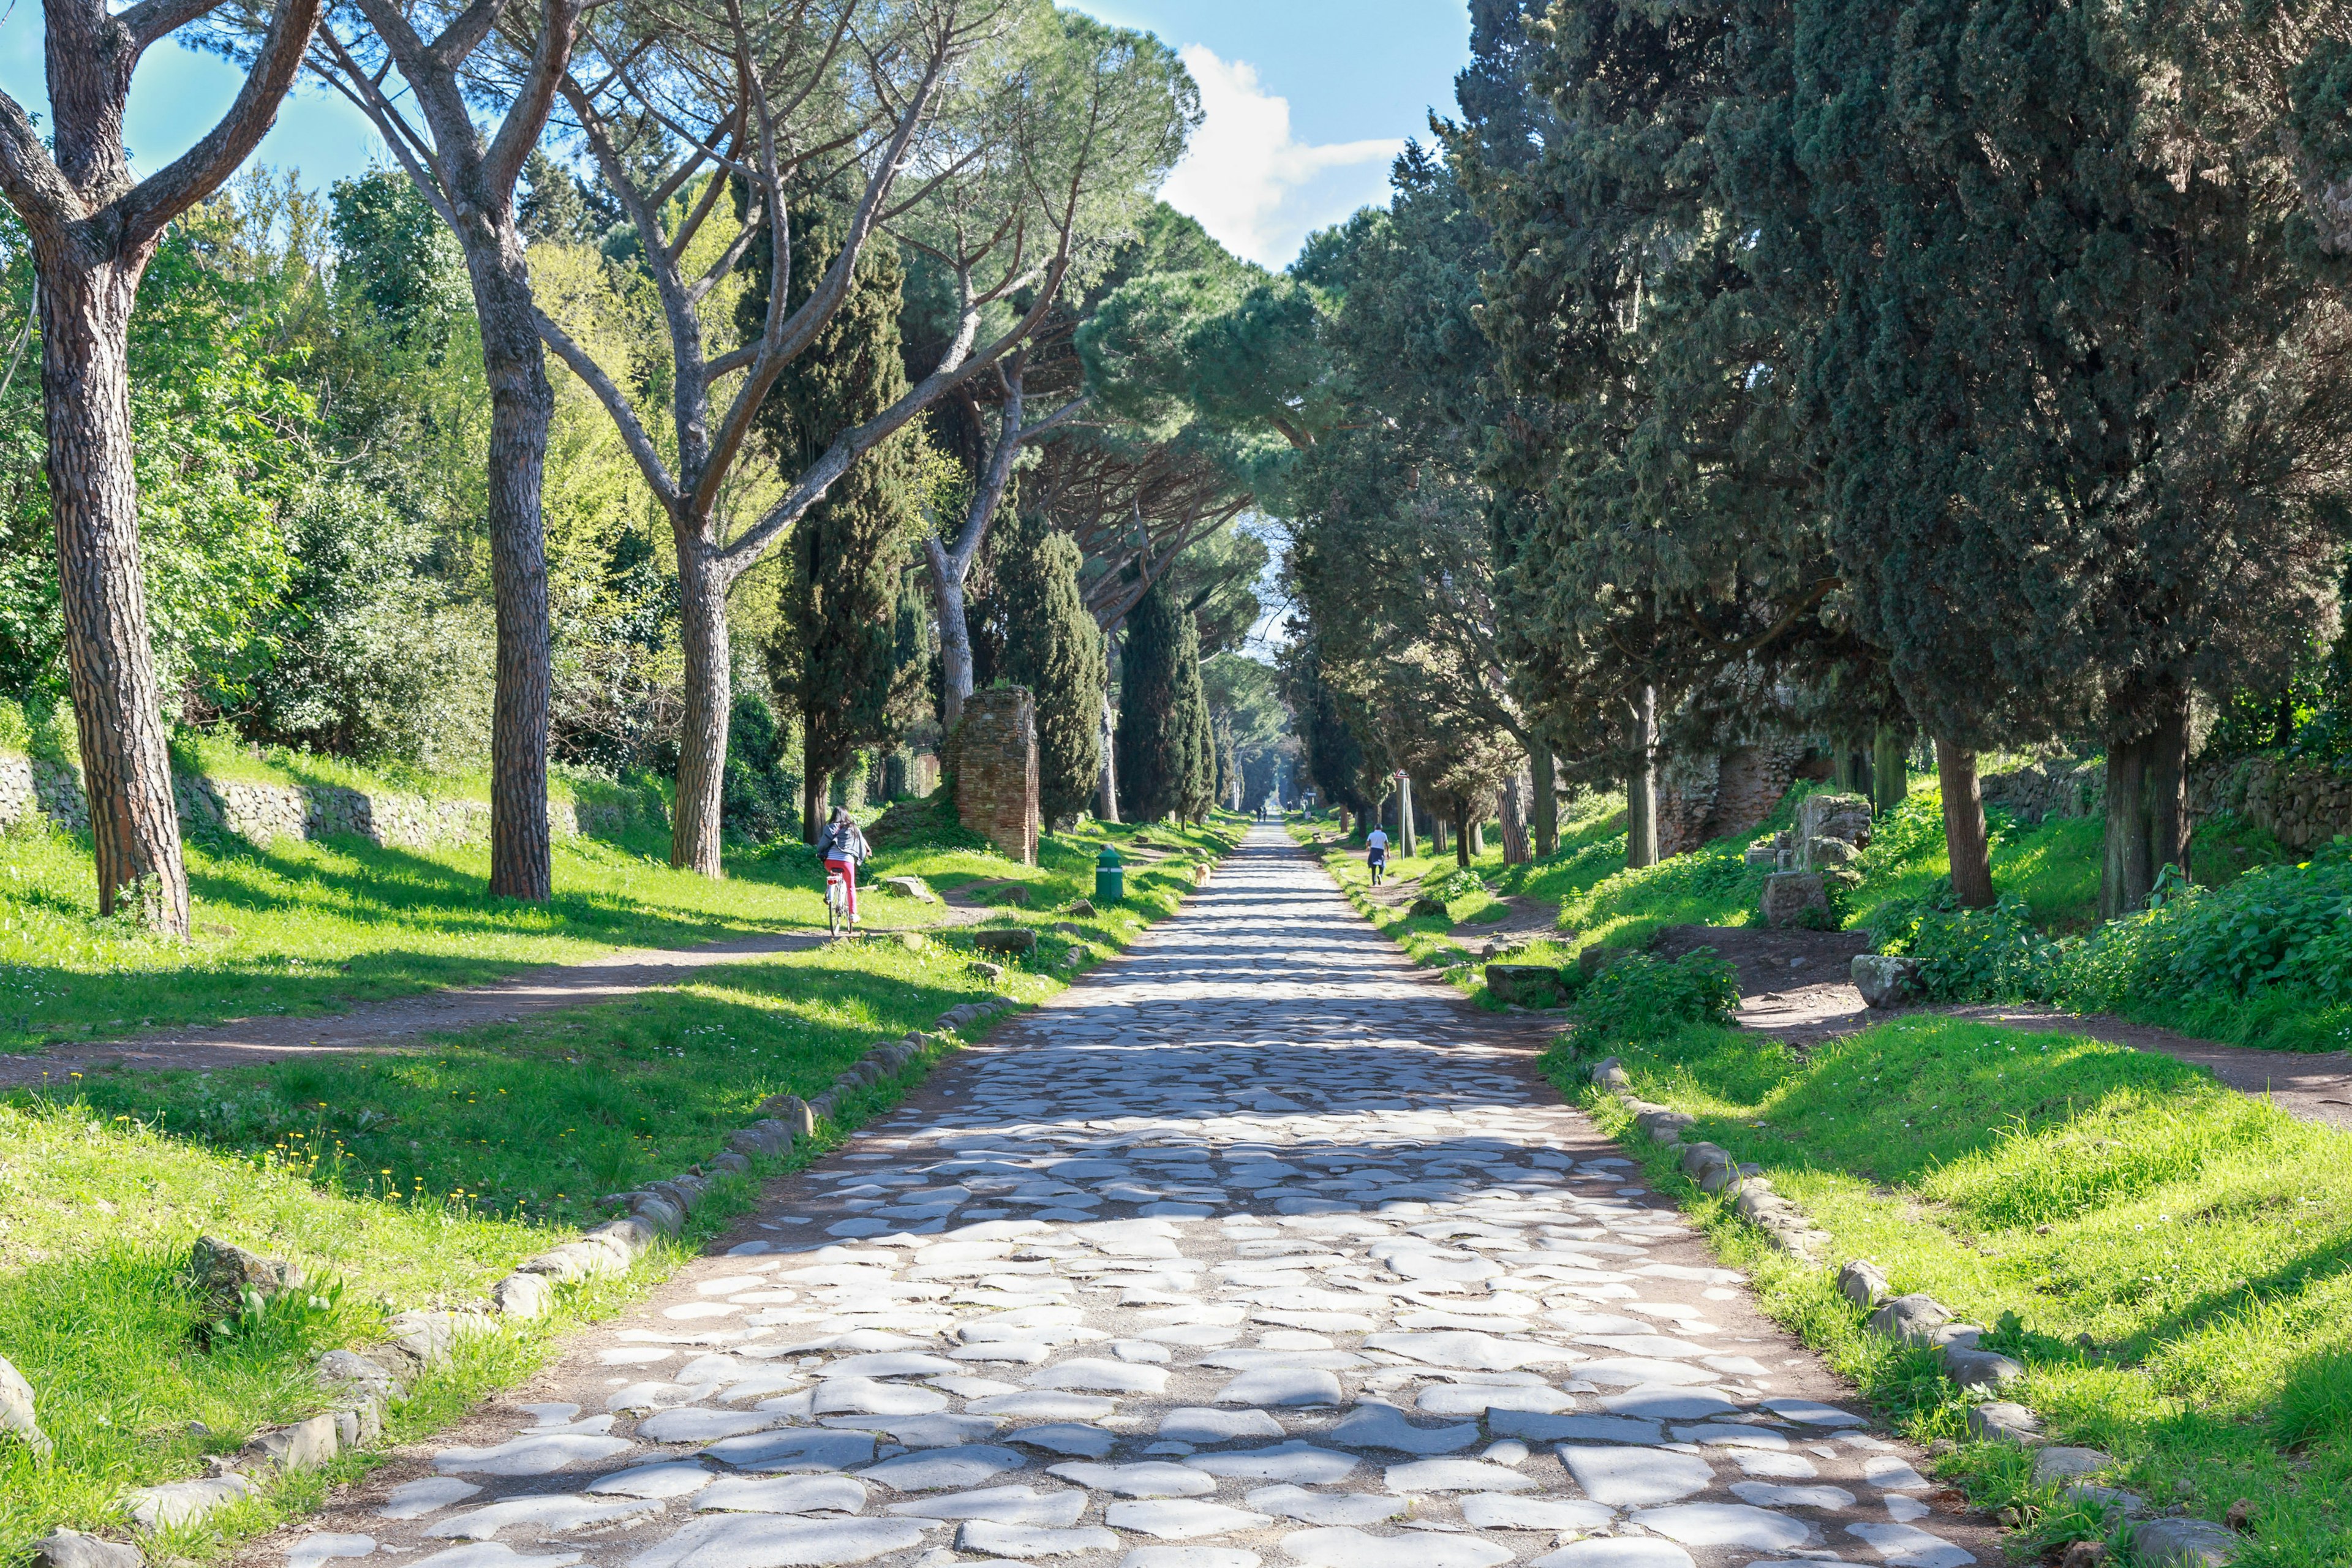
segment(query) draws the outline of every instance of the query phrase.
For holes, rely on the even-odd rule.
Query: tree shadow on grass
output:
[[[483,1029],[383,1056],[312,1058],[207,1074],[175,1072],[86,1078],[74,1089],[100,1116],[125,1115],[217,1151],[308,1161],[313,1181],[348,1195],[412,1202],[421,1195],[529,1219],[579,1223],[599,1216],[594,1198],[711,1160],[773,1093],[814,1096],[877,1041],[929,1026],[943,1010],[981,994],[978,981],[907,953],[795,954],[797,961],[703,970],[688,986]]]

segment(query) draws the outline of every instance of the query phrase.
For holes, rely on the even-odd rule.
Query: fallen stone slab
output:
[[[140,1529],[151,1531],[200,1521],[221,1509],[257,1495],[256,1487],[244,1476],[232,1473],[138,1489],[125,1495],[121,1503],[122,1510]]]
[[[896,875],[880,879],[877,885],[897,895],[911,899],[919,902],[930,903],[940,901],[922,878],[910,875]]]
[[[1032,953],[1036,950],[1037,933],[1034,929],[1025,927],[979,930],[972,933],[973,945],[977,951],[1017,955]]]
[[[1863,1310],[1872,1310],[1886,1299],[1888,1289],[1886,1275],[1876,1265],[1858,1259],[1847,1262],[1841,1270],[1838,1279],[1839,1292]]]
[[[1870,1328],[1881,1334],[1907,1343],[1930,1344],[1934,1331],[1953,1321],[1950,1311],[1927,1294],[1915,1292],[1885,1301],[1868,1320]]]
[[[333,1459],[341,1446],[335,1416],[324,1414],[288,1426],[258,1433],[245,1445],[240,1456],[248,1462],[268,1463],[283,1471],[320,1468]]]
[[[1968,1429],[1971,1436],[1989,1441],[2006,1441],[2030,1446],[2041,1442],[2040,1421],[2030,1409],[2021,1405],[2005,1401],[1993,1401],[1969,1406],[1966,1417]]]
[[[199,1237],[190,1250],[190,1274],[199,1291],[205,1296],[215,1310],[233,1312],[249,1291],[267,1300],[300,1285],[303,1278],[299,1268],[283,1260],[267,1258],[205,1235]]]
[[[1559,970],[1550,966],[1501,963],[1486,963],[1483,972],[1488,990],[1495,999],[1508,1005],[1544,1007],[1559,1005],[1563,999]]]
[[[1918,960],[1906,956],[1865,953],[1856,955],[1850,961],[1849,976],[1866,1005],[1874,1008],[1891,1008],[1916,998],[1919,992],[1920,965]]]
[[[2206,1520],[2183,1517],[2155,1520],[2137,1526],[2133,1532],[2132,1546],[2136,1561],[2145,1568],[2219,1568],[2233,1561],[2241,1543],[2239,1537],[2227,1528]]]
[[[136,1546],[59,1528],[31,1546],[33,1568],[143,1568],[143,1556]]]

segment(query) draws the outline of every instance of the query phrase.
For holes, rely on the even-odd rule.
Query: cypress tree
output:
[[[1202,821],[1215,802],[1217,766],[1214,730],[1202,678],[1198,626],[1190,607],[1180,609],[1176,658],[1176,695],[1182,732],[1177,752],[1184,765],[1177,808],[1182,816],[1195,822]]]
[[[1076,543],[1034,510],[1015,515],[999,535],[995,595],[1003,604],[1004,635],[1001,671],[1010,681],[1029,688],[1035,698],[1041,814],[1048,824],[1070,819],[1087,808],[1098,789],[1101,763],[1100,718],[1106,671],[1102,633],[1084,600],[1078,579],[1083,559]]]
[[[2109,754],[2103,916],[2137,908],[2162,865],[2186,863],[2189,692],[2272,665],[2330,599],[2352,354],[2343,301],[2311,289],[2294,257],[2295,181],[2271,137],[2197,142],[2179,118],[2210,94],[2179,89],[2178,63],[2144,54],[2126,13],[2032,0],[1805,0],[1798,8],[1793,143],[1836,300],[1807,369],[1828,429],[1834,542],[1859,631],[1887,650],[1906,700],[1945,752],[2065,728],[2105,731]]]
[[[789,691],[802,716],[803,838],[811,842],[825,812],[827,784],[865,747],[894,742],[908,716],[909,688],[923,679],[922,664],[904,658],[898,614],[903,567],[921,531],[919,464],[911,431],[883,444],[853,466],[794,527],[780,602],[782,626],[770,656],[779,689]],[[846,301],[768,395],[759,421],[785,476],[800,473],[820,455],[835,432],[878,415],[908,391],[898,327],[905,273],[896,246],[878,238],[863,247]],[[795,209],[792,291],[804,299],[841,246],[840,214],[811,204]],[[749,331],[766,319],[764,289],[753,287],[738,312]],[[764,253],[745,261],[756,279],[769,275]]]
[[[1128,615],[1122,647],[1119,719],[1117,735],[1117,759],[1123,800],[1132,819],[1143,822],[1184,811],[1202,745],[1192,730],[1196,710],[1205,723],[1205,704],[1199,697],[1197,636],[1191,617],[1162,578],[1141,596]],[[1185,679],[1189,673],[1193,701],[1188,704]]]

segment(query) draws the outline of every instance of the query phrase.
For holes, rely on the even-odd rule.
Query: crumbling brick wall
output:
[[[1024,864],[1034,864],[1040,826],[1039,784],[1034,697],[1025,687],[997,687],[967,697],[951,742],[956,776],[955,803],[960,823],[988,838],[1002,853]]]

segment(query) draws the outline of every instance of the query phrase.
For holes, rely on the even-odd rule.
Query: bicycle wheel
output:
[[[837,879],[827,881],[826,899],[829,931],[832,936],[838,937],[841,932],[844,914],[844,906],[841,884]]]

